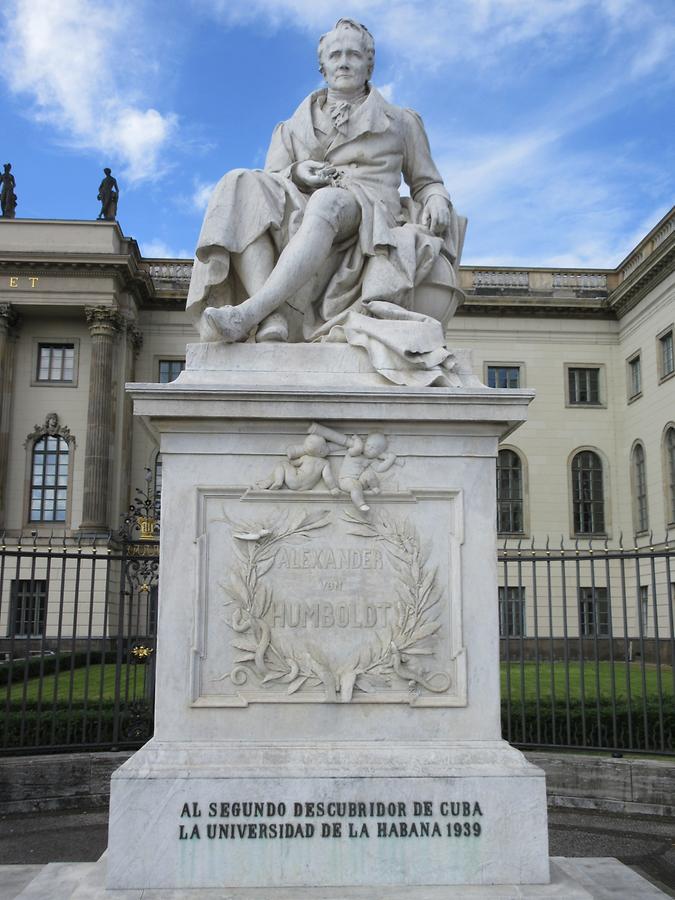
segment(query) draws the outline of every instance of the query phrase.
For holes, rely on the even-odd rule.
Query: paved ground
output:
[[[633,817],[586,811],[556,809],[549,812],[550,830],[550,851],[552,856],[581,857],[615,857],[630,866],[670,896],[675,898],[675,820],[655,817]],[[39,864],[62,861],[86,862],[98,859],[107,845],[107,809],[89,809],[72,812],[45,812],[22,815],[0,815],[0,864]]]

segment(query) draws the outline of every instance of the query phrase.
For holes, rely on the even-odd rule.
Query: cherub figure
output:
[[[384,434],[377,432],[370,433],[364,440],[357,435],[346,436],[318,424],[313,424],[309,429],[313,434],[320,435],[347,448],[337,478],[337,484],[340,490],[350,494],[353,503],[359,510],[367,512],[370,508],[365,499],[364,490],[368,490],[375,494],[380,493],[380,482],[378,476],[392,467],[396,461],[396,455],[388,449],[388,440]]]
[[[293,491],[310,490],[316,486],[322,479],[332,494],[338,494],[339,490],[328,460],[329,447],[324,437],[317,434],[309,434],[301,445],[294,445],[287,449],[288,462],[283,462],[276,466],[271,476],[256,485],[261,489],[278,490],[285,486]]]

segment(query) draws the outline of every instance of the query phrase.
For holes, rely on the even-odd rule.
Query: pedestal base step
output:
[[[368,898],[387,895],[388,885],[419,885],[546,884],[549,877],[544,774],[505,742],[464,742],[439,746],[391,743],[385,746],[366,742],[344,747],[309,744],[298,747],[238,745],[166,744],[153,739],[140,750],[112,777],[108,850],[108,887],[118,889],[218,887],[227,884],[262,889],[341,886],[369,888]]]
[[[97,863],[54,863],[43,867],[29,866],[0,866],[0,896],[5,900],[550,900],[641,900],[662,900],[667,896],[627,866],[612,858],[551,858],[551,881],[550,885],[436,886],[391,886],[336,888],[250,888],[105,890],[105,856]]]

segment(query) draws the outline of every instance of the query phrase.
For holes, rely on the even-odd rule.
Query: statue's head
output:
[[[4,169],[7,173],[11,171],[11,167],[12,168],[10,163],[6,163],[5,165],[4,163]]]
[[[350,92],[363,87],[370,78],[373,72],[375,51],[374,39],[366,27],[350,18],[341,18],[332,30],[321,37],[318,46],[319,68],[330,88]]]
[[[388,440],[384,434],[377,432],[373,432],[368,435],[364,444],[363,455],[369,459],[373,459],[385,452],[388,446]]]
[[[111,169],[109,168],[104,168],[104,173],[106,176],[110,176],[111,174]]]
[[[328,455],[329,449],[327,443],[323,437],[318,435],[308,435],[304,441],[303,447],[306,454],[318,457],[324,457]]]

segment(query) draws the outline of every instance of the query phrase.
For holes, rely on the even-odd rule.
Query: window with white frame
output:
[[[642,390],[641,367],[641,358],[639,354],[635,354],[628,362],[628,386],[629,400],[640,395]]]
[[[9,630],[9,636],[20,637],[26,637],[43,636],[45,628],[47,603],[47,580],[25,579],[16,579],[11,582],[10,595],[11,612]]]
[[[579,625],[581,637],[600,637],[609,635],[609,611],[606,587],[594,587],[579,587]]]
[[[75,345],[71,343],[39,342],[37,353],[37,364],[35,376],[37,382],[58,383],[66,384],[74,382],[75,370]]]
[[[61,436],[48,434],[35,441],[32,451],[31,462],[30,497],[29,519],[30,523],[57,523],[66,521],[70,453],[67,441]]]
[[[568,401],[570,405],[599,405],[601,401],[600,396],[600,367],[569,367],[568,369]]]
[[[638,443],[633,449],[632,456],[632,465],[633,469],[632,478],[634,497],[634,524],[636,532],[643,532],[647,530],[649,526],[648,516],[647,495],[647,487],[645,453],[642,444]]]
[[[497,529],[500,534],[522,534],[524,530],[523,501],[523,480],[522,463],[517,453],[508,449],[499,450],[497,461],[497,482],[496,486],[497,506]]]
[[[666,479],[668,483],[667,497],[669,504],[668,521],[675,524],[675,426],[669,426],[666,431],[664,442]]]
[[[659,374],[661,379],[667,378],[675,372],[675,361],[673,341],[673,329],[671,328],[659,336]]]
[[[498,591],[500,637],[518,637],[525,636],[525,588],[520,586],[499,586]]]
[[[154,463],[153,481],[154,487],[154,498],[158,506],[161,501],[162,481],[162,460],[161,453],[157,452]]]
[[[602,462],[598,454],[590,450],[579,451],[573,458],[571,465],[572,486],[573,528],[575,534],[603,534],[605,530],[605,506]]]
[[[649,620],[649,588],[646,584],[639,587],[639,614],[640,636],[648,636]]]
[[[489,387],[496,388],[519,388],[521,385],[521,371],[520,366],[498,365],[487,365],[487,383]]]
[[[159,362],[159,383],[169,383],[175,381],[185,368],[185,359],[161,359]]]

